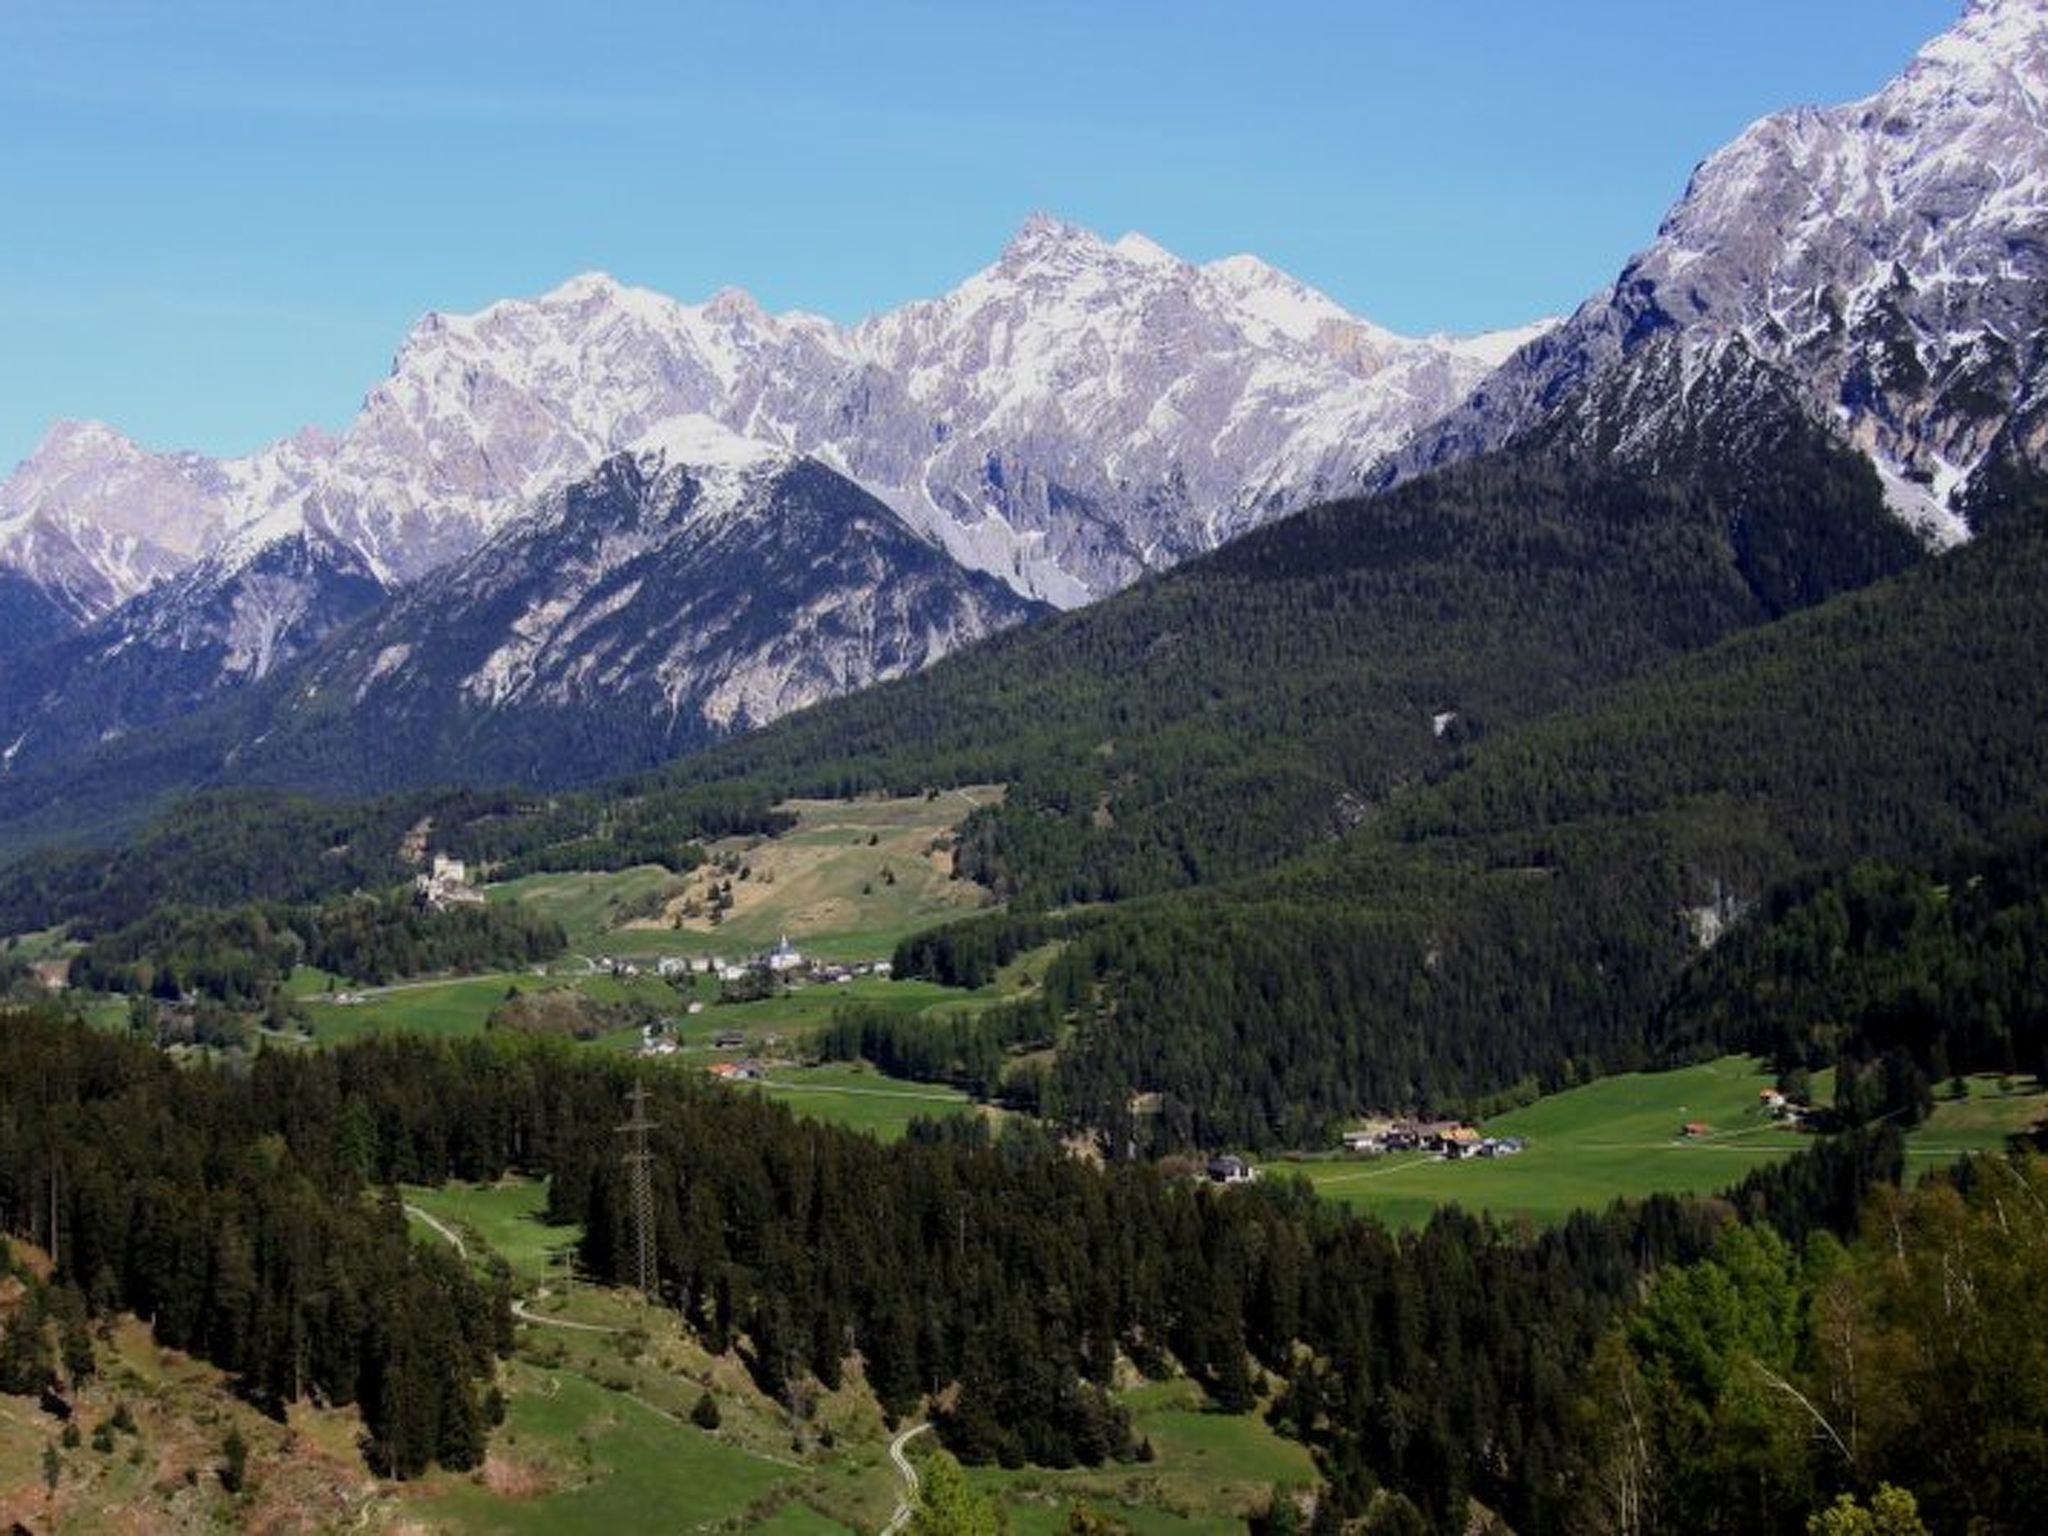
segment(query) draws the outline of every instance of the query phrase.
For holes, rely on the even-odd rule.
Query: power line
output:
[[[637,1084],[627,1097],[633,1109],[629,1120],[615,1129],[629,1139],[622,1159],[628,1179],[631,1220],[633,1224],[637,1288],[650,1300],[655,1293],[656,1275],[655,1229],[652,1175],[653,1154],[648,1139],[654,1124],[646,1115],[648,1094],[644,1084]]]

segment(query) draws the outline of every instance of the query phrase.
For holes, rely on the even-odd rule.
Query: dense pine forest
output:
[[[642,1071],[656,1131],[659,1292],[716,1348],[734,1348],[771,1392],[800,1376],[833,1385],[854,1359],[887,1409],[905,1415],[949,1385],[941,1436],[962,1460],[1063,1465],[1138,1455],[1108,1387],[1118,1362],[1193,1375],[1219,1412],[1263,1412],[1317,1449],[1334,1510],[1407,1508],[1431,1528],[1457,1528],[1472,1498],[1524,1530],[1609,1529],[1610,1500],[1626,1496],[1630,1529],[1801,1530],[1807,1509],[1902,1482],[1943,1522],[2024,1530],[2048,1464],[2011,1437],[2036,1409],[2027,1393],[1968,1392],[1943,1370],[2041,1336],[2039,1288],[2019,1284],[2044,1228],[1998,1215],[2048,1191],[2040,1165],[1982,1161],[1956,1184],[1885,1196],[1901,1165],[1893,1129],[1825,1144],[1712,1202],[1653,1199],[1533,1236],[1450,1212],[1400,1238],[1284,1182],[1231,1192],[1173,1179],[1153,1165],[1095,1168],[1036,1131],[936,1125],[893,1148],[667,1070]],[[0,1354],[12,1389],[58,1388],[79,1363],[64,1322],[120,1306],[235,1373],[252,1400],[277,1405],[307,1393],[363,1405],[373,1465],[397,1474],[474,1461],[484,1445],[483,1393],[507,1336],[504,1303],[436,1248],[407,1238],[389,1184],[549,1174],[552,1216],[586,1224],[583,1258],[597,1277],[621,1281],[631,1264],[615,1129],[635,1068],[535,1040],[378,1041],[320,1053],[266,1053],[245,1073],[176,1068],[146,1045],[17,1008],[0,1031],[0,1222],[49,1249],[58,1272],[7,1319]],[[1956,1332],[1936,1274],[1965,1275],[1985,1330]],[[1890,1391],[1926,1391],[1934,1440],[1885,1415]],[[1829,1415],[1843,1446],[1815,1437],[1809,1410]]]

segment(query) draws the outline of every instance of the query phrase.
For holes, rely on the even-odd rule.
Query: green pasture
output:
[[[940,1085],[903,1082],[859,1065],[832,1064],[777,1071],[766,1081],[746,1086],[784,1102],[797,1114],[874,1135],[887,1142],[900,1139],[914,1119],[931,1119],[977,1111],[973,1100],[960,1091]]]
[[[406,1186],[402,1194],[407,1204],[428,1212],[462,1235],[473,1256],[486,1249],[503,1257],[517,1280],[535,1287],[562,1273],[552,1254],[579,1239],[578,1228],[547,1225],[544,1219],[548,1188],[543,1180],[508,1180],[497,1184],[479,1185],[451,1183],[436,1187]]]
[[[530,990],[546,985],[545,979],[525,973],[495,973],[490,975],[413,983],[363,993],[361,1002],[339,1003],[322,996],[300,999],[318,1043],[332,1044],[376,1033],[406,1032],[433,1037],[456,1037],[480,1032],[488,1015],[504,1000],[509,989]]]
[[[1488,1136],[1525,1138],[1528,1148],[1514,1157],[1446,1162],[1424,1154],[1395,1154],[1377,1158],[1329,1156],[1275,1161],[1266,1172],[1304,1176],[1325,1196],[1403,1227],[1420,1224],[1439,1206],[1451,1204],[1551,1225],[1576,1210],[1603,1208],[1617,1198],[1664,1193],[1712,1193],[1727,1188],[1758,1167],[1810,1147],[1813,1136],[1767,1117],[1757,1096],[1776,1079],[1753,1058],[1733,1056],[1672,1071],[1618,1075],[1555,1094],[1484,1123]],[[2040,1120],[2048,1099],[2031,1082],[2002,1093],[1993,1079],[1973,1079],[1964,1100],[1938,1102],[1933,1116],[1908,1138],[1909,1156],[1918,1167],[1940,1166],[1967,1152],[2001,1147],[2006,1137]],[[1831,1073],[1815,1078],[1815,1102],[1826,1103],[1832,1094]],[[1681,1127],[1695,1120],[1709,1127],[1706,1135],[1688,1139]]]
[[[552,917],[564,927],[572,951],[587,952],[605,948],[614,929],[627,921],[638,904],[679,883],[684,878],[651,864],[615,872],[583,872],[534,875],[490,886],[485,893],[492,902],[517,901],[544,916]]]
[[[970,1468],[970,1480],[1000,1500],[1013,1536],[1056,1536],[1067,1531],[1073,1509],[1082,1504],[1147,1536],[1204,1536],[1243,1531],[1246,1516],[1265,1507],[1274,1490],[1312,1486],[1318,1479],[1307,1448],[1280,1436],[1256,1414],[1226,1415],[1205,1410],[1200,1390],[1189,1381],[1144,1384],[1122,1395],[1137,1439],[1150,1441],[1154,1459],[1070,1470]]]
[[[2038,1128],[2048,1116],[2048,1092],[2034,1079],[2010,1079],[1981,1074],[1964,1080],[1962,1097],[1952,1097],[1950,1085],[1938,1085],[1935,1107],[1925,1123],[1908,1137],[1908,1159],[1912,1167],[1924,1170],[1947,1165],[1958,1157],[1975,1152],[2002,1150],[2010,1138]]]
[[[652,959],[668,955],[738,959],[770,949],[785,933],[804,953],[843,962],[886,958],[901,938],[984,908],[986,892],[951,878],[950,855],[943,846],[974,807],[1000,798],[999,788],[974,786],[925,798],[791,801],[784,806],[798,817],[798,825],[777,838],[730,838],[707,846],[713,862],[680,876],[651,865],[618,872],[533,875],[493,886],[491,900],[520,900],[563,924],[575,953]],[[734,904],[714,925],[709,919],[712,885],[730,880]],[[650,903],[664,894],[674,897],[663,912],[650,912]],[[696,916],[685,915],[684,900],[695,900]]]
[[[1446,1162],[1424,1154],[1393,1154],[1377,1158],[1339,1156],[1273,1163],[1269,1172],[1300,1174],[1326,1196],[1397,1225],[1420,1225],[1439,1206],[1450,1204],[1551,1224],[1578,1209],[1601,1209],[1617,1198],[1672,1192],[1709,1193],[1727,1187],[1758,1166],[1784,1158],[1811,1144],[1811,1136],[1766,1117],[1757,1097],[1775,1078],[1750,1057],[1729,1057],[1668,1072],[1617,1075],[1553,1095],[1484,1123],[1486,1135],[1525,1138],[1527,1149],[1514,1157]],[[1681,1128],[1692,1121],[1707,1125],[1707,1135],[1687,1139]]]
[[[571,1531],[652,1531],[733,1521],[744,1524],[752,1511],[765,1516],[779,1506],[775,1492],[805,1475],[725,1442],[578,1373],[515,1363],[505,1371],[508,1403],[507,1423],[493,1437],[494,1454],[545,1489],[525,1497],[506,1497],[473,1480],[450,1479],[413,1507],[450,1530],[508,1536]]]

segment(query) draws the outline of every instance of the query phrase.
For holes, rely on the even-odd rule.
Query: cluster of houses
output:
[[[1518,1137],[1487,1137],[1475,1127],[1456,1120],[1421,1121],[1383,1121],[1343,1133],[1344,1151],[1357,1155],[1373,1156],[1402,1151],[1427,1151],[1449,1160],[1514,1156],[1525,1150],[1526,1141]]]
[[[673,980],[696,975],[712,976],[723,982],[735,982],[762,975],[786,979],[800,972],[814,981],[842,983],[864,976],[890,976],[893,967],[889,959],[847,965],[809,960],[792,944],[785,933],[772,949],[751,957],[735,960],[719,956],[693,957],[668,956],[657,961],[655,971],[661,978]],[[622,974],[639,974],[628,962],[606,960],[607,965]]]

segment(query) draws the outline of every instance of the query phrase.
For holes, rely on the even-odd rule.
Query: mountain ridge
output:
[[[1220,376],[1207,421],[1221,429],[1238,400],[1259,390],[1284,403],[1313,443],[1296,457],[1319,461],[1343,430],[1372,427],[1364,452],[1383,451],[1428,413],[1446,408],[1491,364],[1499,343],[1397,337],[1252,257],[1196,266],[1133,234],[1113,243],[1043,215],[1032,216],[995,261],[950,292],[845,326],[797,311],[773,316],[736,288],[693,306],[591,271],[532,299],[503,299],[469,315],[428,312],[406,332],[388,377],[370,389],[359,417],[338,436],[310,428],[239,460],[152,453],[100,424],[60,423],[0,490],[0,562],[35,576],[58,566],[51,550],[108,516],[118,532],[183,492],[176,534],[140,565],[103,560],[93,579],[72,575],[74,611],[92,619],[205,554],[248,559],[264,543],[316,528],[349,548],[388,585],[400,585],[474,546],[521,509],[667,418],[704,414],[745,435],[815,454],[860,481],[968,565],[1000,575],[1024,593],[1071,605],[1182,549],[1214,543],[1213,527],[1167,540],[1155,515],[1139,536],[1115,528],[1172,485],[1171,465],[1193,455],[1210,464],[1239,447],[1145,431],[1153,404],[1174,412],[1173,378],[1122,378],[1151,396],[1134,421],[1080,423],[1059,390],[1074,370],[1073,348],[1093,348],[1115,333]],[[1228,522],[1306,503],[1317,485],[1279,486],[1281,443],[1243,483],[1208,468],[1189,492],[1221,499],[1192,511]],[[1091,541],[1060,526],[1050,492],[1027,491],[981,472],[991,451],[1008,461],[1007,471],[1090,503],[1116,537]],[[1131,483],[1063,486],[1058,475],[1080,461],[1116,459],[1105,426],[1169,464],[1127,465]],[[1077,322],[1069,335],[1044,332],[1048,306]],[[1281,375],[1277,388],[1252,377],[1252,358]],[[1015,441],[994,432],[1005,412],[1020,419]],[[980,460],[958,448],[961,433],[974,437]],[[1065,538],[1068,556],[1043,552]]]
[[[1957,24],[1928,42],[1899,75],[1869,97],[1835,107],[1804,107],[1763,117],[1701,163],[1650,245],[1629,260],[1614,283],[1525,350],[1399,453],[1389,476],[1411,473],[1542,430],[1653,467],[1657,434],[1616,435],[1596,399],[1651,388],[1612,382],[1637,363],[1681,388],[1734,353],[1777,375],[1812,415],[1874,461],[1897,513],[1939,547],[1966,539],[1988,498],[1984,487],[2005,460],[2041,474],[2048,449],[2048,5],[2041,0],[1975,0]]]

